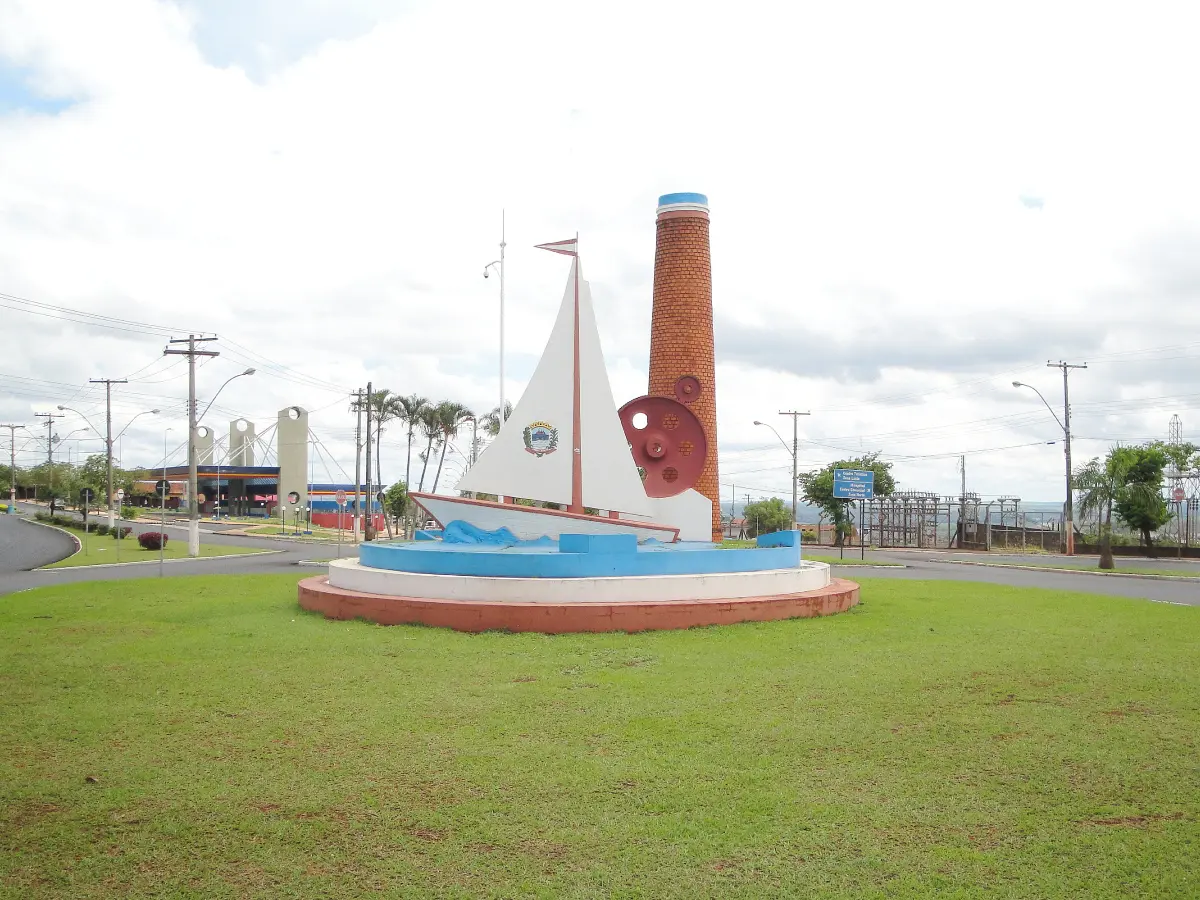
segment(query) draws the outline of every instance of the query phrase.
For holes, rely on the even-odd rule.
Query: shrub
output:
[[[111,530],[111,534],[114,539],[125,539],[132,531],[132,527],[128,526],[114,526]]]
[[[141,512],[140,508],[129,506],[122,506],[120,510],[121,518],[130,520],[134,520],[138,518]]]
[[[94,527],[95,533],[102,536],[109,534],[111,528],[106,524],[96,524]]]
[[[46,513],[40,511],[36,511],[34,515],[35,520],[43,522],[48,522],[51,517]]]
[[[139,535],[138,540],[139,545],[144,549],[149,550],[158,550],[166,546],[168,542],[168,535],[161,532],[146,532]]]

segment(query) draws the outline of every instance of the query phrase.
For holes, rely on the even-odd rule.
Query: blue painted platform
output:
[[[708,542],[683,542],[663,544],[652,541],[638,545],[633,535],[563,535],[559,542],[544,538],[536,542],[460,543],[443,540],[426,540],[407,542],[378,542],[360,545],[359,560],[364,567],[424,574],[525,578],[579,578],[740,573],[798,567],[801,561],[800,532],[782,532],[760,537],[758,547],[741,549],[722,549]]]

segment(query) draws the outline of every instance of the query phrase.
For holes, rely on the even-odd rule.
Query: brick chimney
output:
[[[675,397],[678,380],[689,375],[699,380],[699,396],[688,405],[704,427],[708,448],[706,463],[695,489],[713,502],[712,529],[713,541],[722,541],[717,444],[714,345],[708,203],[706,195],[695,193],[676,193],[660,196],[658,203],[649,371],[649,394]]]

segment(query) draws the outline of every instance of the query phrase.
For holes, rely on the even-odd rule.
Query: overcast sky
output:
[[[1165,438],[1172,413],[1183,418],[1185,437],[1200,437],[1200,131],[1195,115],[1197,15],[1189,4],[954,3],[444,2],[389,0],[0,0],[0,294],[155,326],[81,324],[0,295],[0,421],[34,423],[34,413],[72,405],[103,428],[103,395],[87,379],[130,377],[116,392],[116,427],[152,405],[165,411],[131,425],[119,449],[126,464],[154,464],[185,440],[186,366],[161,355],[165,338],[196,330],[222,337],[198,377],[202,405],[225,379],[252,364],[259,374],[230,383],[206,421],[222,431],[232,416],[250,417],[262,433],[286,404],[310,408],[314,432],[352,477],[352,422],[344,393],[366,382],[488,410],[497,403],[497,280],[480,277],[498,251],[501,209],[508,210],[508,396],[517,397],[546,340],[569,266],[531,245],[579,234],[617,403],[646,391],[656,196],[698,190],[711,198],[722,493],[788,494],[790,458],[756,417],[791,435],[778,409],[812,410],[801,422],[802,467],[873,449],[895,460],[900,488],[958,493],[958,453],[966,450],[968,490],[1054,501],[1063,496],[1062,432],[1034,393],[1011,387],[1014,378],[1038,386],[1061,416],[1062,380],[1046,359],[1089,363],[1071,377],[1077,460],[1102,453],[1111,442]],[[384,437],[385,478],[403,475],[403,435],[394,427]],[[63,444],[78,455],[103,448],[95,441]],[[74,416],[59,423],[60,436],[83,424]],[[27,465],[37,449],[18,438]]]

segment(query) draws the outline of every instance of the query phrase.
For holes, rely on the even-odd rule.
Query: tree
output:
[[[429,461],[432,455],[434,441],[440,439],[442,431],[436,406],[427,405],[420,413],[418,420],[419,425],[423,434],[427,439],[427,448],[418,455],[422,462],[422,470],[418,489],[422,491]]]
[[[1171,513],[1163,497],[1163,472],[1170,461],[1185,469],[1196,449],[1191,445],[1170,446],[1157,441],[1137,446],[1113,446],[1103,461],[1096,457],[1073,475],[1072,488],[1081,491],[1080,508],[1083,515],[1097,514],[1100,519],[1100,569],[1114,569],[1111,541],[1113,513],[1128,527],[1139,532],[1148,552],[1153,553],[1153,532],[1171,520]]]
[[[1099,518],[1099,546],[1100,552],[1099,569],[1110,570],[1114,568],[1111,540],[1111,525],[1113,505],[1123,481],[1123,472],[1119,469],[1123,459],[1117,455],[1118,448],[1114,448],[1103,462],[1098,458],[1094,458],[1072,475],[1072,489],[1080,492],[1079,506],[1081,516],[1088,517],[1094,514]]]
[[[406,514],[408,507],[407,483],[398,481],[389,487],[386,491],[383,504],[385,511],[391,520],[399,520]]]
[[[88,487],[92,489],[95,497],[99,498],[107,495],[107,454],[99,453],[88,456],[78,472],[80,487]],[[114,469],[114,489],[115,491],[116,473]]]
[[[22,484],[22,473],[19,466],[17,467],[14,479],[14,473],[11,467],[6,464],[0,464],[0,499],[7,503],[9,489],[13,484]]]
[[[788,529],[791,525],[791,516],[790,507],[786,507],[780,498],[774,497],[749,503],[744,507],[743,515],[745,519],[747,533],[751,538],[755,538],[760,534],[770,533]]]
[[[371,392],[370,402],[376,426],[375,431],[375,442],[376,484],[382,484],[381,465],[381,438],[384,424],[401,416],[397,402],[399,398],[386,388]]]
[[[456,436],[463,422],[474,417],[474,413],[468,408],[461,404],[450,401],[444,401],[436,407],[438,423],[441,431],[442,447],[432,491],[436,492],[437,486],[443,466],[447,446],[451,438]]]
[[[845,536],[852,532],[847,506],[850,501],[835,498],[833,494],[834,470],[839,469],[869,470],[874,473],[874,496],[888,496],[895,491],[895,481],[890,471],[892,463],[882,461],[877,451],[858,458],[834,462],[819,470],[798,475],[804,501],[821,509],[835,525],[838,546],[842,545]]]
[[[1163,473],[1170,459],[1162,442],[1154,442],[1136,447],[1115,448],[1114,452],[1123,460],[1124,482],[1114,499],[1113,510],[1121,521],[1130,528],[1139,532],[1148,553],[1153,556],[1152,533],[1173,518],[1163,497]]]
[[[429,406],[429,400],[414,393],[406,397],[395,397],[395,404],[397,412],[396,418],[407,426],[407,451],[405,475],[405,486],[411,482],[411,456],[414,430],[420,424],[422,412]]]
[[[498,435],[502,424],[500,416],[500,411],[499,406],[495,407],[481,419],[481,424],[488,435],[494,438]],[[511,417],[513,407],[511,402],[505,401],[504,408],[504,421]]]

